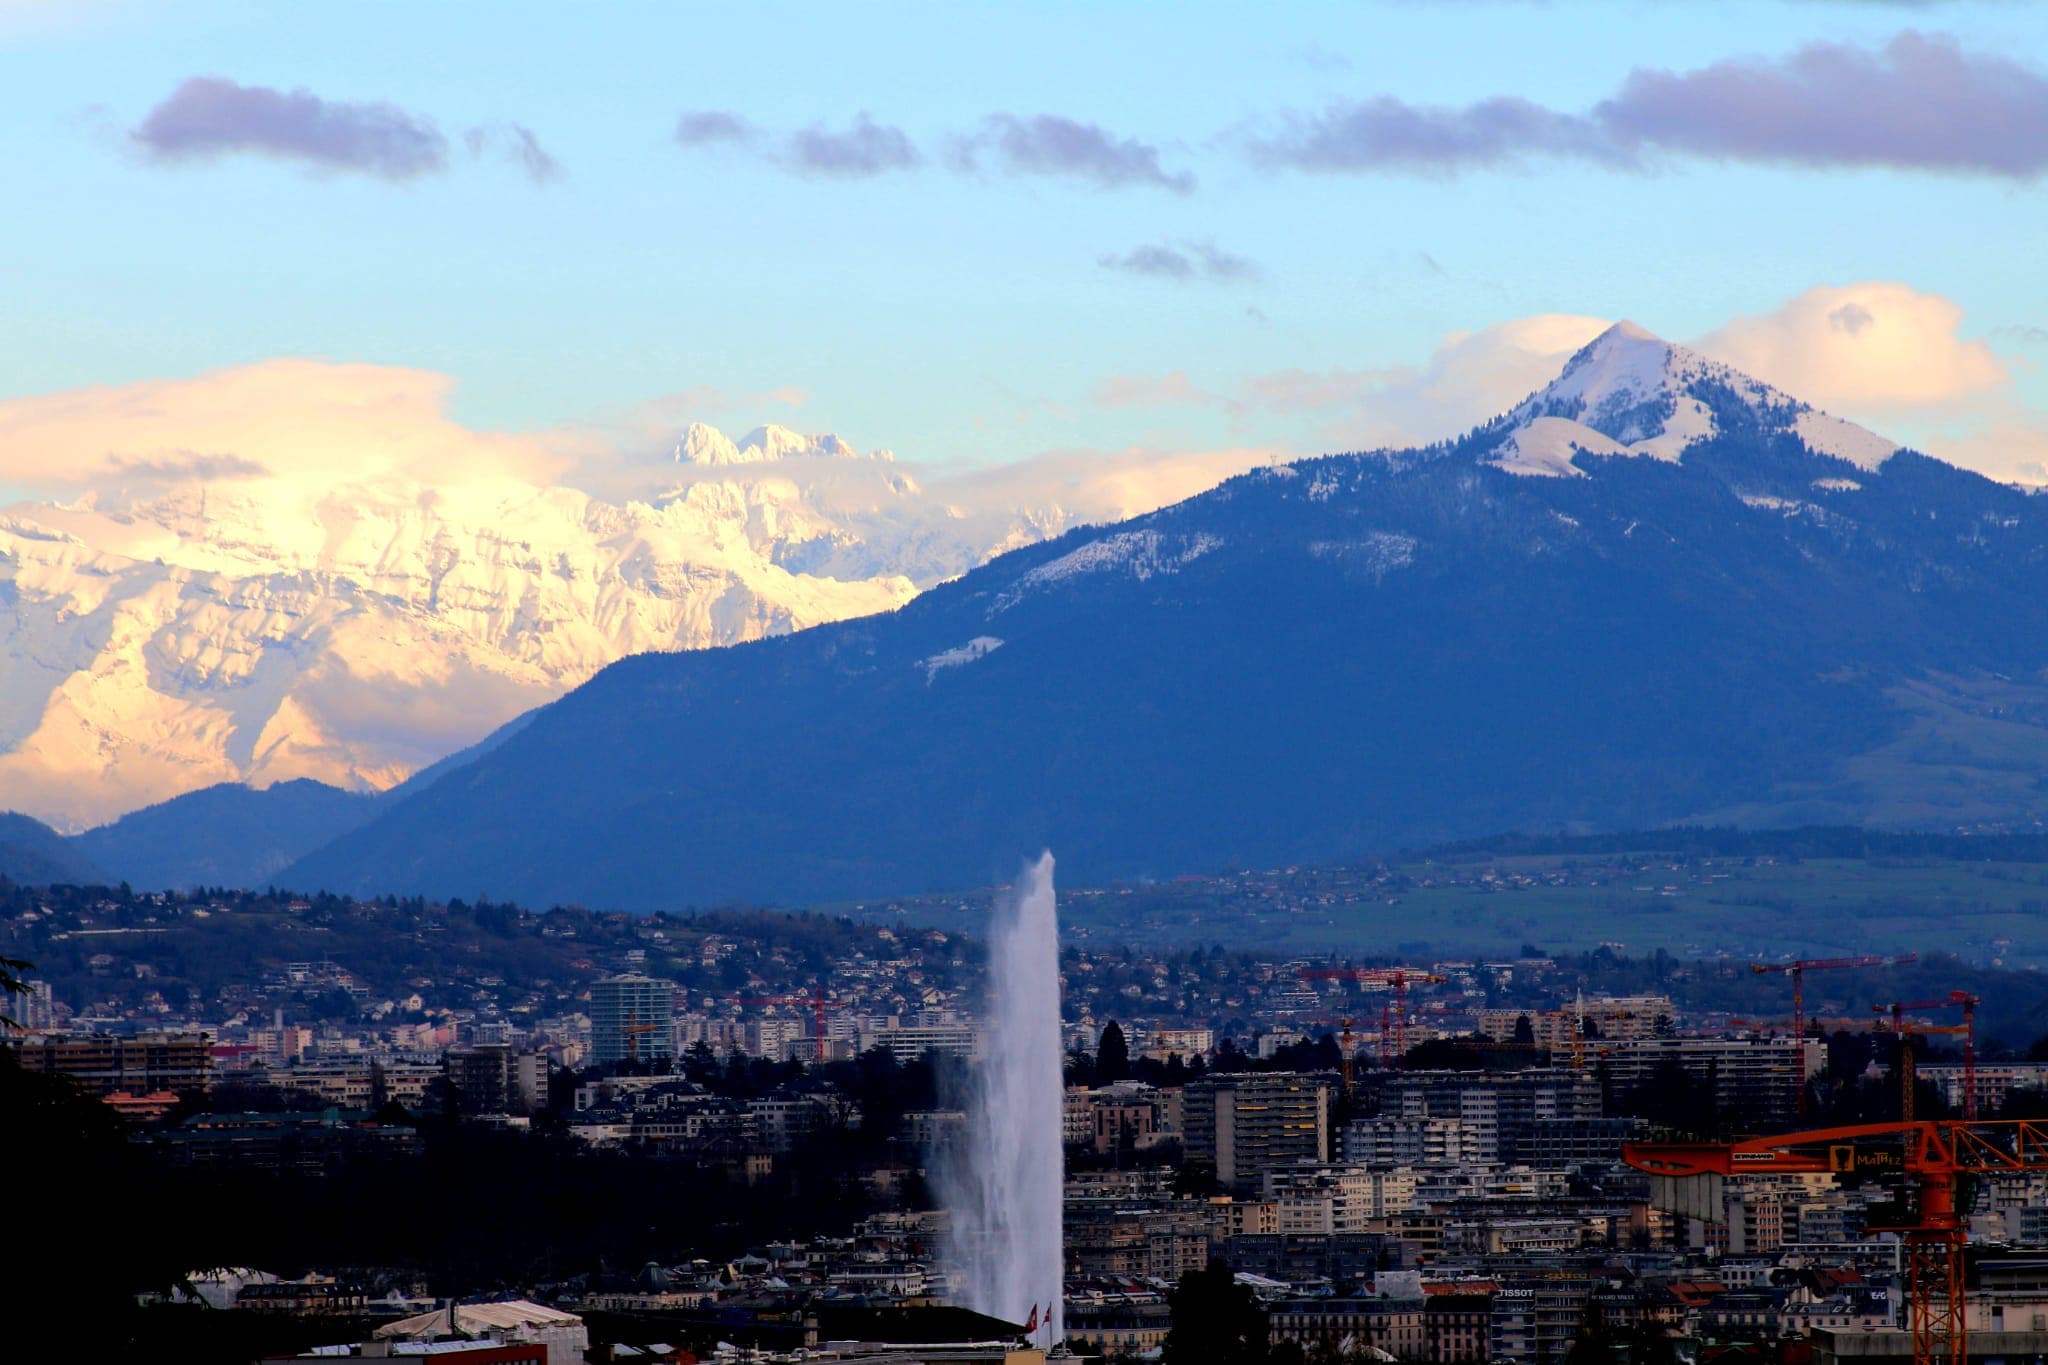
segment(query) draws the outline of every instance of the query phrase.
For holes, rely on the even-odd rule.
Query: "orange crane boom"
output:
[[[1964,1038],[1964,1119],[1971,1120],[1978,1118],[1975,1017],[1980,998],[1963,990],[1951,990],[1945,998],[1915,1002],[1896,1002],[1887,1006],[1874,1006],[1872,1011],[1880,1016],[1879,1027],[1883,1028],[1882,1014],[1890,1012],[1890,1031],[1897,1036],[1897,1069],[1902,1085],[1901,1118],[1909,1121],[1914,1118],[1915,1061],[1910,1034],[1940,1034],[1959,1035]],[[1958,1008],[1962,1011],[1962,1023],[1958,1025],[1929,1025],[1906,1019],[1905,1014],[1909,1011]]]
[[[1964,1293],[1965,1212],[1956,1207],[1958,1174],[2048,1170],[2048,1125],[2025,1121],[1903,1121],[1835,1127],[1720,1143],[1625,1143],[1622,1160],[1636,1169],[1667,1178],[1782,1173],[1898,1172],[1915,1183],[1915,1222],[1886,1230],[1903,1234],[1909,1253],[1907,1295],[1915,1365],[1966,1365],[1967,1345]]]
[[[657,1032],[657,1026],[651,1023],[643,1024],[639,1022],[639,1016],[636,1010],[629,1013],[627,1022],[621,1027],[620,1032],[624,1037],[630,1061],[638,1064],[638,1047],[640,1036]]]

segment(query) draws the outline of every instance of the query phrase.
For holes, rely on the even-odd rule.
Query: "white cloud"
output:
[[[564,467],[563,456],[541,437],[481,432],[462,426],[445,413],[454,382],[445,375],[413,369],[301,359],[275,359],[183,379],[157,380],[0,401],[0,483],[66,496],[85,491],[147,490],[180,480],[260,477],[346,483],[405,476],[440,487],[496,479],[548,482]]]
[[[1812,287],[1776,308],[1737,317],[1688,345],[1821,408],[1936,456],[2003,481],[2048,484],[2048,415],[2021,403],[2013,379],[2024,358],[2008,364],[1984,341],[1963,335],[1964,311],[1956,301],[1897,281]],[[1408,446],[1454,437],[1494,417],[1553,380],[1571,355],[1609,325],[1607,319],[1573,314],[1540,314],[1449,334],[1421,365],[1319,370],[1296,368],[1251,374],[1231,383],[1201,383],[1181,369],[1158,375],[1112,375],[1092,395],[1097,407],[1177,407],[1220,412],[1233,432],[1307,453]],[[2033,330],[2009,327],[1996,334],[2011,350],[2038,340]]]
[[[178,484],[280,480],[321,487],[399,478],[442,489],[480,483],[568,484],[610,500],[651,494],[652,482],[688,480],[666,457],[687,421],[735,413],[750,424],[806,405],[801,388],[684,388],[620,412],[542,432],[502,433],[470,429],[450,417],[451,377],[417,369],[285,357],[199,375],[0,401],[0,487],[68,498],[91,490],[106,507]],[[964,471],[943,461],[950,452],[909,452],[900,472],[931,484],[933,495],[973,516],[1055,506],[1093,520],[1147,512],[1267,460],[1325,451],[1410,445],[1452,437],[1499,414],[1555,377],[1567,358],[1607,325],[1605,318],[1543,313],[1449,334],[1419,365],[1276,370],[1213,383],[1179,369],[1156,375],[1110,375],[1091,394],[1097,409],[1172,407],[1211,412],[1218,439],[1054,450],[1009,466]],[[2048,420],[2016,401],[2009,369],[1984,342],[1963,337],[1961,306],[1937,294],[1882,281],[1813,288],[1777,308],[1736,318],[1693,344],[1805,400],[1998,478],[2025,478],[2048,465]],[[840,500],[870,497],[868,471],[785,463],[774,472]]]
[[[799,484],[835,505],[885,497],[890,470],[935,481],[934,498],[975,517],[1057,507],[1092,521],[1135,515],[1202,490],[1273,455],[1264,449],[1055,451],[1016,464],[966,472],[934,462],[877,468],[864,461],[782,461],[752,470],[680,468],[670,458],[678,433],[691,419],[739,411],[754,420],[806,403],[804,390],[788,386],[747,392],[694,386],[597,418],[541,432],[499,433],[466,428],[447,413],[454,379],[425,370],[285,357],[181,379],[154,380],[0,401],[0,487],[64,499],[90,493],[104,509],[158,496],[172,486],[288,484],[315,494],[333,488],[396,480],[444,491],[472,485],[566,484],[616,502],[707,479],[775,478]]]
[[[2048,486],[2048,421],[2040,414],[2013,407],[1952,435],[1935,434],[1925,445],[1938,456],[2001,481],[2037,487]]]
[[[1229,400],[1199,388],[1193,384],[1186,370],[1175,370],[1161,376],[1126,374],[1111,375],[1097,386],[1092,396],[1096,405],[1103,408],[1181,406],[1225,406]]]
[[[1286,457],[1273,447],[1241,446],[1199,450],[1178,450],[1136,446],[1114,451],[1072,449],[1047,452],[1016,463],[960,473],[933,476],[933,494],[968,511],[992,515],[1005,509],[1037,510],[1057,506],[1077,521],[1106,522],[1143,514],[1202,492],[1236,474]]]
[[[1952,408],[2004,385],[2011,376],[1984,342],[1961,337],[1962,307],[1950,299],[1897,282],[1874,281],[1810,289],[1772,311],[1738,317],[1695,343],[1701,351],[1821,408],[1843,412],[1897,409]]]
[[[1607,326],[1607,320],[1570,314],[1543,314],[1496,324],[1475,331],[1450,333],[1423,364],[1372,368],[1316,370],[1296,368],[1251,374],[1226,391],[1197,384],[1181,369],[1160,376],[1114,375],[1098,386],[1093,396],[1098,407],[1159,406],[1206,407],[1224,411],[1240,429],[1259,425],[1259,416],[1312,418],[1313,452],[1422,444],[1454,436],[1495,416],[1555,378],[1567,358]]]
[[[2048,416],[2020,401],[2013,369],[2026,367],[2023,359],[2009,365],[1983,340],[1963,336],[1964,310],[1955,300],[1899,282],[1871,281],[1810,289],[1776,309],[1737,318],[1694,344],[1702,350],[1798,397],[1942,459],[2002,481],[2048,485]],[[2013,345],[2024,346],[2028,338],[2023,328],[1993,333]]]
[[[1607,327],[1610,320],[1574,314],[1540,314],[1486,326],[1473,332],[1451,332],[1422,366],[1388,371],[1362,392],[1356,416],[1332,428],[1331,435],[1348,434],[1352,446],[1382,446],[1429,442],[1453,437],[1502,413],[1555,378],[1568,358]]]

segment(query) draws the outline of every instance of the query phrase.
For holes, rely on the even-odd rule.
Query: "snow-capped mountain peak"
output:
[[[742,463],[739,447],[721,431],[704,422],[693,422],[686,428],[675,449],[673,457],[677,463],[720,466]]]
[[[715,466],[749,464],[798,459],[820,459],[893,461],[893,453],[887,450],[877,450],[864,457],[849,443],[833,433],[805,434],[777,424],[765,424],[750,431],[736,442],[716,428],[702,422],[693,422],[685,430],[674,449],[673,458],[676,463]]]
[[[1815,454],[1839,458],[1873,472],[1899,447],[1871,432],[1824,413],[1729,366],[1658,337],[1626,319],[1611,326],[1571,357],[1557,379],[1506,414],[1500,441],[1487,461],[1513,474],[1575,477],[1590,472],[1586,458],[1637,457],[1679,461],[1688,449],[1717,434],[1714,402],[1741,404],[1765,430],[1790,430]]]
[[[668,468],[619,471],[601,494],[516,480],[437,487],[402,478],[324,483],[278,478],[197,480],[127,496],[16,504],[0,513],[0,803],[72,829],[208,784],[309,778],[356,788],[385,787],[573,686],[624,654],[724,645],[898,607],[924,588],[1067,525],[1057,508],[990,506],[970,516],[924,491],[882,451],[863,456],[842,438],[762,425],[737,441],[699,422],[680,433]]]

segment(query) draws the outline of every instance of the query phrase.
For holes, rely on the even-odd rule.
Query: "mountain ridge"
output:
[[[1629,328],[1611,328],[1569,361],[1558,381],[1466,436],[1423,449],[1326,456],[1257,470],[1161,511],[1012,551],[887,613],[695,655],[626,658],[539,712],[501,746],[287,870],[299,884],[654,908],[737,900],[825,900],[985,884],[1043,845],[1086,880],[1319,860],[1524,828],[1626,828],[1727,818],[1763,825],[1794,809],[1879,824],[2032,823],[2048,813],[2034,778],[2048,769],[2048,622],[2019,595],[2048,557],[2048,512],[2019,492],[1896,446],[1864,464],[1817,446],[1799,424],[1811,407]],[[1570,432],[1543,472],[1504,467],[1544,420],[1570,422],[1644,458],[1624,458]],[[1941,774],[1923,808],[1912,806],[1912,783]],[[1984,701],[2001,676],[2025,698]],[[1852,454],[1890,444],[1862,432]],[[1827,426],[1821,447],[1861,429]]]
[[[308,779],[291,779],[260,790],[229,782],[178,795],[66,840],[67,844],[112,879],[145,889],[187,889],[200,885],[254,888],[263,885],[288,864],[370,819],[384,800],[383,795],[352,792]]]
[[[0,508],[0,784],[10,804],[72,832],[207,785],[309,778],[353,790],[387,789],[630,653],[720,645],[882,609],[1072,519],[1057,505],[964,512],[927,492],[884,451],[862,456],[841,438],[761,426],[736,443],[701,422],[686,430],[673,459],[594,473],[598,492],[499,477],[442,488],[394,475],[332,481],[229,473],[114,495]]]
[[[0,810],[0,878],[22,885],[39,885],[52,883],[101,884],[108,880],[104,872],[59,833],[24,813]]]

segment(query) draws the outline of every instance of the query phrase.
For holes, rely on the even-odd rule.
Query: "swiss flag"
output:
[[[1034,1303],[1024,1328],[1027,1334],[1035,1333],[1039,1326],[1039,1311],[1037,1305]]]

